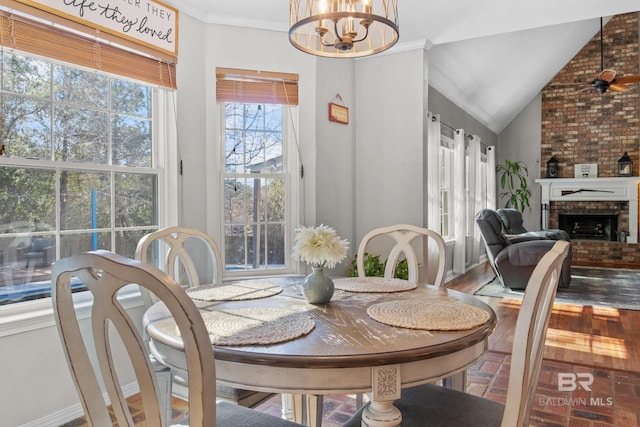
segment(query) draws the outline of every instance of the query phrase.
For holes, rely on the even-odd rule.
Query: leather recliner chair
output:
[[[507,234],[509,238],[512,242],[517,241],[522,241],[528,239],[544,239],[570,241],[570,236],[566,231],[559,229],[551,229],[536,231],[529,231],[524,228],[522,214],[519,210],[511,208],[501,208],[496,211],[499,218],[502,223],[502,230],[503,234]]]
[[[483,209],[476,216],[476,222],[482,235],[490,264],[503,285],[515,290],[524,290],[533,271],[540,260],[555,244],[555,240],[537,238],[515,242],[508,239],[502,232],[502,223],[495,210]],[[571,250],[569,256],[565,259],[558,285],[560,287],[568,287],[571,279]]]

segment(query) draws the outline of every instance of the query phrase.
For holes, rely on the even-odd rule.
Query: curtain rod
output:
[[[459,129],[455,129],[455,128],[441,121],[440,122],[441,126],[443,126],[457,133],[459,133]],[[436,121],[436,118],[434,117],[432,117],[432,121]]]
[[[443,126],[457,133],[459,133],[459,129],[456,129],[449,125],[441,121],[440,122],[441,126]],[[473,139],[473,135],[469,135],[471,134],[467,135],[470,138],[468,139]],[[481,142],[481,146],[488,147],[487,145]],[[432,121],[436,121],[436,117],[432,117]]]

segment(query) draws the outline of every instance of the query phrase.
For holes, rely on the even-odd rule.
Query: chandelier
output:
[[[399,35],[398,30],[397,0],[290,0],[290,23],[289,38],[291,43],[301,51],[318,56],[338,58],[349,58],[366,56],[381,52],[393,46],[398,40]]]

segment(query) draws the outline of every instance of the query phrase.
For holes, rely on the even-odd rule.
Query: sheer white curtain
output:
[[[427,152],[428,160],[427,181],[427,197],[428,201],[427,216],[427,227],[441,234],[440,201],[440,151],[441,125],[440,116],[429,112],[428,117]]]
[[[453,262],[453,270],[454,274],[460,274],[465,272],[466,256],[466,197],[465,186],[466,182],[465,159],[465,134],[463,129],[457,129],[454,135],[453,186],[454,210],[453,224],[455,240]]]
[[[495,150],[495,146],[488,146],[487,149],[487,202],[486,207],[494,210],[496,209],[497,197],[497,190],[496,177]]]
[[[470,258],[468,264],[473,265],[479,262],[479,259],[482,252],[482,242],[480,233],[475,224],[475,214],[486,206],[487,196],[487,177],[486,168],[483,168],[483,163],[486,165],[486,160],[483,162],[481,139],[478,135],[470,135],[469,140],[468,150],[469,156],[469,168],[468,172],[469,182],[468,188],[469,194],[467,210],[467,229],[469,233],[469,240],[471,247],[469,253]]]

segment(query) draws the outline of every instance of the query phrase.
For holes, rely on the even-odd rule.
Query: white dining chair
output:
[[[393,278],[398,264],[403,259],[407,259],[408,275],[408,280],[418,283],[427,283],[439,286],[444,285],[446,255],[444,241],[442,237],[435,231],[425,228],[407,224],[398,224],[374,229],[364,236],[360,242],[356,258],[358,276],[362,277],[366,276],[364,262],[366,253],[386,254],[385,278]]]
[[[402,390],[402,398],[394,403],[401,413],[403,426],[423,426],[427,419],[429,426],[441,426],[472,427],[479,426],[524,427],[529,425],[529,419],[539,375],[547,330],[563,262],[568,255],[570,243],[559,240],[550,251],[542,258],[528,282],[515,326],[507,395],[505,404],[490,400],[463,392],[430,384],[417,386]],[[363,407],[343,427],[361,427]]]
[[[356,264],[359,277],[366,277],[365,258],[367,253],[374,253],[386,260],[384,278],[394,278],[398,264],[406,258],[408,271],[408,280],[417,283],[428,283],[439,287],[444,285],[446,254],[444,240],[439,234],[432,230],[408,224],[398,224],[374,229],[367,233],[360,241],[356,258]],[[311,427],[320,426],[322,417],[323,399],[321,395],[308,395],[305,400],[306,408]],[[461,388],[466,381],[465,373],[463,372],[445,380],[447,386]],[[359,393],[356,396],[356,407],[361,407],[363,402],[363,395]],[[299,412],[294,402],[295,412]]]
[[[126,401],[118,370],[124,366],[113,359],[113,347],[124,348],[136,378],[143,407],[146,426],[161,427],[169,423],[161,409],[157,382],[147,349],[136,323],[118,299],[119,290],[131,284],[137,284],[157,296],[165,305],[174,318],[183,340],[188,379],[188,419],[182,420],[180,425],[199,426],[271,426],[292,427],[301,425],[227,402],[216,403],[215,361],[213,348],[203,319],[193,301],[171,277],[153,266],[106,251],[99,251],[78,254],[54,263],[52,275],[52,299],[56,323],[68,365],[85,413],[88,425],[97,427],[112,426],[112,418],[98,378],[100,374],[115,420],[119,426],[135,426],[133,418]],[[94,298],[89,318],[90,336],[83,337],[74,304],[71,283],[77,280],[82,282]],[[88,351],[95,351],[96,367],[92,364]]]
[[[222,272],[223,268],[220,251],[214,239],[208,234],[196,229],[172,226],[147,234],[140,239],[137,246],[135,255],[136,259],[154,265],[167,273],[178,283],[185,288],[208,284],[222,284],[223,278]],[[273,393],[245,390],[218,384],[217,389],[218,399],[226,400],[233,403],[252,408],[273,397]],[[166,401],[169,411],[171,404],[171,396],[175,396],[184,400],[187,399],[186,390],[186,379],[183,372],[175,366],[171,372],[158,373],[162,375],[170,375],[169,390]],[[143,299],[148,309],[155,301],[154,296],[141,289]],[[201,280],[204,276],[209,280]]]
[[[153,265],[168,273],[178,283],[184,287],[192,287],[204,284],[221,284],[223,280],[222,262],[219,248],[214,239],[208,234],[197,229],[188,228],[177,226],[171,226],[150,233],[142,237],[138,242],[135,255],[136,259]],[[200,280],[203,273],[208,280]],[[156,301],[148,301],[152,303]]]

